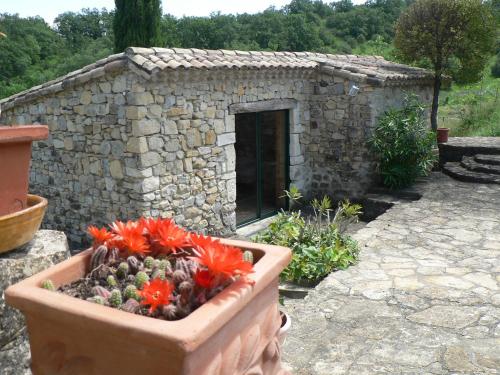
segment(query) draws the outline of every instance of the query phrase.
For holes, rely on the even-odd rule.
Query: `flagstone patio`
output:
[[[284,349],[284,358],[294,375],[376,374],[500,374],[500,186],[458,182],[440,173],[434,173],[418,185],[416,189],[424,195],[420,200],[397,204],[353,235],[361,245],[360,262],[346,270],[333,273],[303,300],[286,300],[285,307],[292,317],[292,325]]]

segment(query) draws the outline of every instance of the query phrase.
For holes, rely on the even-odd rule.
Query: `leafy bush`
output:
[[[380,118],[371,140],[372,147],[379,159],[379,169],[385,185],[392,189],[397,189],[411,185],[415,179],[428,173],[436,160],[436,156],[433,152],[436,137],[434,133],[430,131],[424,117],[425,109],[414,94],[405,97],[403,109],[390,109]]]
[[[255,241],[292,248],[292,261],[281,275],[281,280],[299,283],[316,283],[333,271],[337,269],[343,269],[355,262],[358,251],[357,243],[348,236],[343,234],[343,230],[348,222],[356,221],[361,211],[361,206],[352,204],[347,201],[340,203],[334,214],[331,208],[331,201],[327,196],[320,201],[314,199],[311,203],[314,215],[306,219],[300,211],[280,212],[275,219],[264,232],[258,235]],[[297,197],[297,195],[287,191],[287,195]]]
[[[491,69],[491,73],[493,77],[498,78],[500,78],[500,53],[499,53],[496,58],[496,60],[494,64]]]

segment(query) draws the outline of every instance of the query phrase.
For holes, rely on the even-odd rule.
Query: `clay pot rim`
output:
[[[236,240],[221,239],[222,243],[248,250],[264,253],[254,266],[255,272],[248,277],[256,283],[252,286],[240,280],[236,281],[185,318],[175,321],[166,321],[134,314],[86,301],[60,293],[49,291],[39,287],[44,280],[51,279],[57,287],[63,283],[74,281],[84,274],[92,250],[89,249],[10,287],[5,292],[5,298],[8,304],[19,309],[24,313],[51,315],[55,321],[62,320],[69,321],[73,324],[86,324],[85,321],[99,322],[104,329],[115,330],[124,330],[149,337],[159,341],[167,340],[189,352],[194,350],[206,341],[228,322],[260,292],[279,276],[280,271],[291,261],[291,250],[283,247],[253,243]]]
[[[438,126],[437,131],[449,131],[450,129],[451,128],[443,127],[439,127]]]
[[[21,143],[47,139],[49,133],[47,125],[16,125],[12,126],[0,126],[0,144],[9,143]]]
[[[47,199],[37,195],[29,194],[27,195],[28,207],[26,208],[6,215],[0,216],[0,221],[6,221],[18,216],[23,216],[28,214],[39,209],[39,208],[46,207],[48,203]]]

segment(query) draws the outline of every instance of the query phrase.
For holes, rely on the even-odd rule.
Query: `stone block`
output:
[[[219,135],[217,138],[217,144],[219,147],[231,144],[234,144],[236,141],[236,134],[234,133],[226,133]]]
[[[120,160],[113,160],[112,162],[111,160],[109,167],[111,176],[114,178],[118,179],[122,179],[124,177],[123,175],[123,171],[122,166]]]
[[[158,190],[160,186],[160,181],[159,177],[155,176],[150,176],[152,177],[145,178],[140,184],[139,192],[142,193],[150,193],[150,192]]]
[[[83,105],[89,105],[92,101],[92,93],[89,91],[83,91],[81,95],[80,96],[80,103]]]
[[[148,150],[148,145],[145,137],[132,137],[134,138],[129,138],[126,149],[128,152],[141,154],[147,152]]]
[[[126,91],[126,82],[127,84],[126,77],[124,76],[116,76],[113,82],[112,89],[112,91],[115,93],[120,93]]]
[[[147,152],[143,154],[141,154],[139,158],[141,166],[144,167],[149,167],[157,164],[160,163],[161,159],[160,154],[156,152]]]
[[[137,137],[145,135],[149,135],[156,134],[160,132],[160,124],[158,120],[152,119],[144,119],[140,120],[132,120],[132,132],[133,136]]]
[[[147,92],[131,92],[127,93],[127,103],[130,105],[135,105],[142,106],[152,104],[154,103],[154,99],[151,93],[146,91]]]
[[[177,124],[175,121],[166,119],[162,119],[160,125],[161,123],[161,131],[163,134],[170,135],[178,134]]]
[[[126,109],[126,118],[130,120],[139,120],[143,119],[146,115],[147,111],[147,108],[143,106],[128,106]]]

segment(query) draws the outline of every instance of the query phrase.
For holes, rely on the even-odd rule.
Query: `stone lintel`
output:
[[[291,109],[295,108],[297,104],[297,100],[293,99],[273,99],[271,100],[266,100],[253,102],[243,103],[237,103],[229,105],[229,114],[245,113],[280,110]]]

